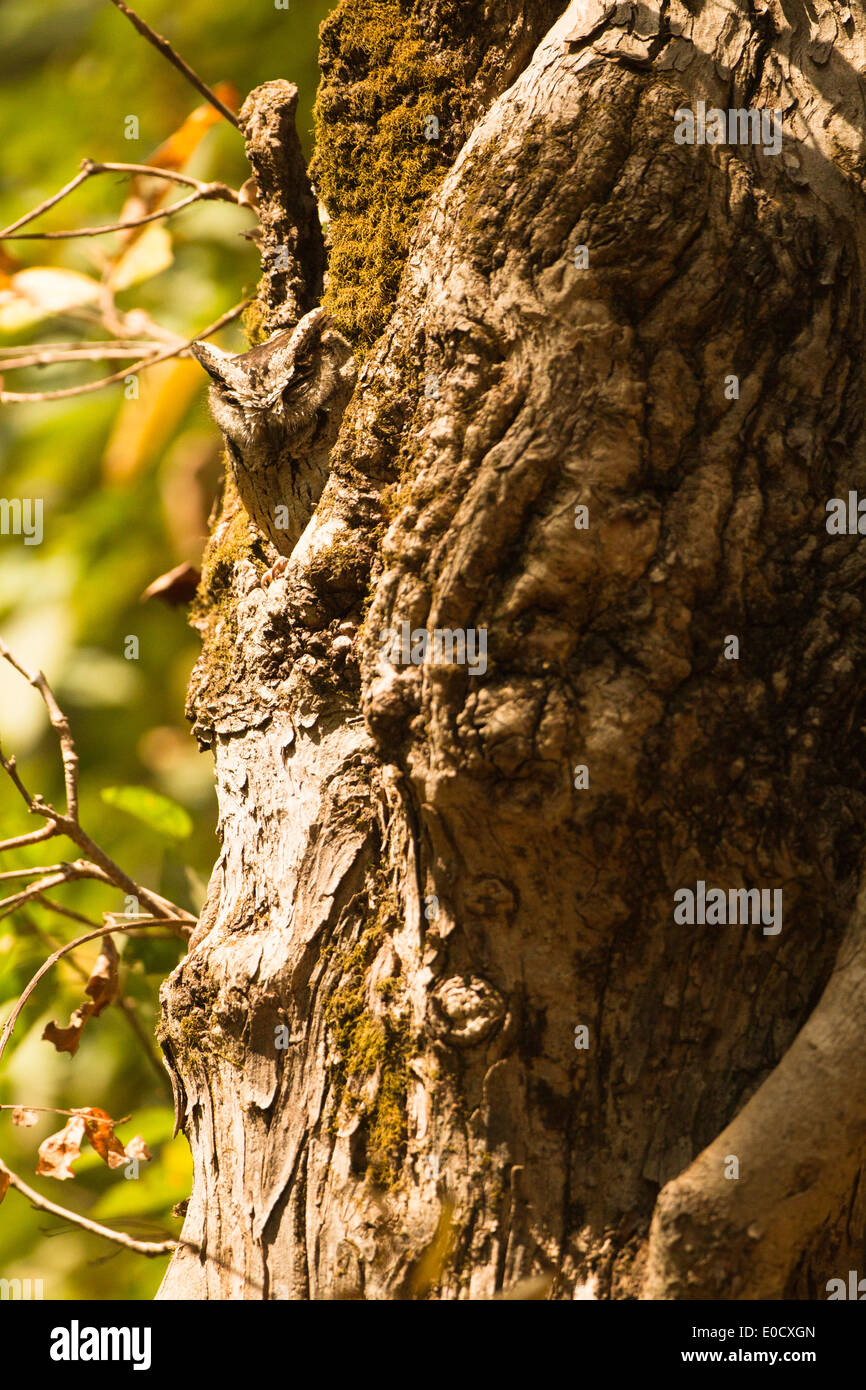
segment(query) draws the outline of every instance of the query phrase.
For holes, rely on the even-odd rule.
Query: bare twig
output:
[[[153,1049],[150,1037],[142,1026],[137,1014],[135,1003],[132,999],[126,996],[118,996],[114,1002],[121,1011],[146,1054],[149,1063],[152,1069],[156,1074],[162,1089],[168,1098],[173,1099],[173,1090],[169,1075],[165,1067]]]
[[[131,932],[140,927],[148,927],[158,925],[166,925],[171,919],[164,916],[159,917],[139,915],[134,917],[129,917],[125,914],[108,912],[103,916],[112,930],[123,930]],[[197,920],[185,913],[183,920],[193,922]],[[171,907],[172,905],[163,900],[165,907]]]
[[[0,1171],[6,1175],[11,1186],[29,1200],[34,1207],[70,1222],[92,1233],[103,1237],[130,1250],[151,1257],[173,1254],[178,1242],[174,1240],[160,1242],[146,1242],[136,1240],[125,1233],[113,1230],[58,1205],[43,1197],[27,1185],[0,1159]]]
[[[48,366],[77,361],[92,361],[96,362],[113,359],[140,359],[152,345],[148,342],[144,341],[133,347],[105,343],[84,347],[70,347],[66,345],[42,345],[8,357],[0,358],[0,373],[27,368]],[[7,349],[7,352],[14,353],[14,349]]]
[[[0,240],[21,227],[39,216],[71,193],[90,177],[92,170],[88,166],[91,161],[85,160],[79,173],[65,185],[56,194],[39,204],[37,208],[26,214],[8,227],[0,235]]]
[[[63,1114],[73,1116],[85,1113],[82,1108],[68,1109],[53,1107],[26,1105],[22,1103],[5,1103],[0,1105],[0,1110],[28,1110],[37,1113]],[[112,1127],[118,1126],[130,1122],[131,1114],[115,1121],[109,1118],[104,1119],[100,1118],[100,1124]]]
[[[20,664],[0,639],[0,655],[40,693],[60,742],[66,789],[66,811],[61,813],[39,796],[30,793],[21,780],[14,757],[5,758],[0,747],[0,764],[25,802],[30,813],[44,818],[47,823],[38,839],[63,834],[86,853],[88,859],[63,864],[20,892],[0,902],[0,918],[27,902],[66,882],[83,877],[93,878],[119,888],[127,895],[142,901],[157,918],[169,923],[178,923],[176,930],[181,937],[190,929],[196,918],[157,894],[139,885],[117,865],[83,829],[78,819],[78,756],[68,723],[42,671],[33,674]],[[18,837],[0,844],[0,850],[19,847],[26,837]]]
[[[219,185],[206,183],[188,174],[154,165],[118,162],[93,161],[86,158],[82,163],[91,174],[109,173],[114,172],[163,179],[201,191],[218,186],[224,188],[235,199],[239,196],[235,190],[229,189],[227,185]]]
[[[36,901],[46,909],[79,923],[95,929],[100,925],[97,921],[40,894]],[[154,918],[143,914],[132,918],[125,913],[104,913],[104,918],[119,926],[125,921],[129,922],[129,932],[135,931],[136,925],[147,926],[161,922],[168,925],[168,918]],[[177,939],[169,931],[165,935],[150,939],[168,940]],[[174,906],[168,900],[160,899],[165,907],[173,910]],[[34,925],[34,930],[38,933],[39,929]]]
[[[20,892],[0,901],[0,920],[27,902],[40,897],[42,893],[68,882],[83,878],[97,878],[111,885],[112,879],[97,866],[84,861],[78,861],[74,863],[62,865],[59,872],[44,877]]]
[[[103,1226],[87,1218],[63,1208],[38,1194],[21,1180],[1,1159],[0,1172],[8,1177],[9,1185],[28,1199],[35,1208],[51,1214],[137,1253],[152,1257],[172,1254],[176,1248],[183,1248],[193,1251],[217,1266],[236,1274],[241,1271],[223,1258],[211,1255],[202,1255],[201,1246],[182,1237],[161,1242],[138,1241],[124,1233]],[[263,1284],[246,1275],[247,1287],[253,1291],[263,1292]]]
[[[59,738],[64,771],[66,798],[66,816],[72,820],[78,815],[78,758],[67,718],[61,710],[42,671],[34,673],[28,672],[0,639],[0,655],[40,693],[47,710],[50,721]]]
[[[240,315],[251,301],[245,299],[228,311],[193,338],[182,340],[178,345],[158,352],[106,377],[79,386],[46,392],[20,393],[0,391],[0,403],[23,402],[38,402],[62,399],[92,392],[127,378],[159,363],[187,353],[192,344],[213,335]],[[34,843],[31,838],[20,843]]]
[[[43,841],[53,837],[57,833],[52,825],[47,824],[38,830],[19,836],[0,841],[0,852],[23,847]],[[6,771],[9,772],[9,765],[14,761],[10,759],[4,766]]]
[[[62,870],[64,866],[60,864],[49,866],[40,866],[4,872],[0,873],[0,881],[5,881],[55,873]]]
[[[106,173],[117,173],[161,179],[192,188],[202,197],[216,198],[237,203],[240,195],[237,191],[222,183],[216,182],[205,182],[188,175],[154,166],[121,162],[98,162],[85,157],[78,175],[56,193],[0,232],[0,239],[23,239],[18,235],[18,229],[30,223],[72,193],[89,178]]]
[[[170,216],[199,201],[208,200],[222,200],[236,203],[238,195],[222,183],[213,183],[167,207],[136,218],[116,223],[65,231],[18,233],[6,233],[1,239],[20,239],[63,240],[90,237],[132,229]]]
[[[4,760],[3,767],[16,789],[30,808],[36,799],[27,790],[23,783],[17,770],[17,761],[13,755],[8,760]],[[0,842],[0,850],[13,847],[12,843]]]
[[[148,339],[142,338],[135,340],[115,340],[87,343],[54,342],[7,346],[4,350],[5,354],[0,360],[0,370],[10,370],[19,367],[46,365],[65,360],[101,360],[113,357],[139,357],[153,345]]]
[[[239,119],[202,80],[194,71],[177,53],[167,40],[158,34],[122,0],[112,0],[116,7],[127,17],[137,30],[181,72],[198,92],[202,95],[237,129],[241,129]]]
[[[40,894],[37,902],[47,910],[51,911],[82,924],[95,929],[99,926],[98,922],[61,904],[56,902],[52,899]],[[56,941],[51,943],[56,946]]]
[[[117,995],[113,1001],[114,1005],[119,1008],[145,1053],[149,1064],[156,1074],[161,1087],[168,1097],[173,1098],[171,1083],[166,1069],[153,1047],[151,1039],[143,1028],[137,1014],[135,1001],[130,997]],[[41,905],[98,930],[99,924],[50,900],[39,898]],[[37,937],[56,952],[63,944],[30,918],[28,924]],[[72,958],[67,963],[79,977],[86,981],[91,973]],[[161,919],[148,919],[148,923],[158,924]],[[156,939],[173,939],[167,933],[165,937],[157,935]],[[40,1107],[27,1107],[35,1110]],[[0,1105],[0,1110],[7,1107]]]

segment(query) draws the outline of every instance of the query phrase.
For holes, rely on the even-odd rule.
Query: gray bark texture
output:
[[[180,1299],[488,1299],[505,1290],[557,1298],[823,1298],[826,1281],[863,1262],[866,1136],[866,903],[859,894],[864,812],[864,553],[860,537],[827,534],[825,502],[866,484],[863,400],[865,8],[818,1],[527,4],[391,0],[372,7],[344,0],[324,28],[314,181],[331,214],[326,303],[361,367],[321,499],[280,580],[257,585],[272,556],[228,486],[211,537],[196,614],[205,647],[189,691],[196,734],[215,756],[222,849],[189,954],[164,986],[162,1036],[196,1169],[184,1234],[159,1296]],[[783,890],[783,929],[675,923],[673,894],[702,880],[712,887]],[[782,110],[784,147],[676,144],[674,111],[706,106]],[[488,668],[389,662],[380,633],[409,629],[487,629]],[[272,164],[265,244],[301,243]],[[280,296],[266,275],[262,319],[274,323]],[[419,139],[418,122],[438,112],[440,141]],[[248,127],[252,167],[264,158]]]

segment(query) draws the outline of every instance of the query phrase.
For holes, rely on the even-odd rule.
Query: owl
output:
[[[211,412],[224,437],[228,459],[242,503],[253,522],[283,558],[289,555],[303,532],[327,481],[329,456],[357,378],[351,348],[321,307],[307,313],[293,330],[276,332],[265,342],[240,355],[233,356],[205,342],[193,343],[190,350],[212,378],[209,399]]]

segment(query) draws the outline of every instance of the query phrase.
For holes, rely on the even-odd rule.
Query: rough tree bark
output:
[[[196,1168],[184,1239],[160,1290],[163,1298],[486,1298],[533,1275],[552,1274],[549,1297],[823,1297],[826,1281],[863,1261],[864,1203],[857,1186],[866,1148],[866,906],[857,907],[863,836],[864,554],[860,538],[827,534],[824,503],[866,484],[862,342],[864,311],[863,7],[789,0],[639,4],[343,0],[325,27],[314,180],[332,216],[327,303],[364,362],[319,505],[281,581],[255,587],[268,556],[229,489],[210,542],[196,617],[205,643],[189,697],[198,736],[216,758],[222,850],[191,950],[164,988],[163,1038]],[[721,109],[761,106],[784,111],[784,149],[676,144],[674,112],[702,100]],[[783,927],[677,925],[673,893],[700,880],[721,888],[783,889]],[[413,629],[488,629],[488,669],[388,663],[379,635],[406,622]],[[264,214],[266,243],[302,245],[276,161]],[[280,293],[266,276],[261,319],[272,324]],[[418,134],[430,114],[441,122],[438,143]]]

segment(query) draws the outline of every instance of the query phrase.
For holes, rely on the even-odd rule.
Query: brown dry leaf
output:
[[[152,1157],[146,1143],[141,1135],[135,1135],[126,1146],[126,1154],[128,1158],[137,1158],[142,1161],[150,1161]]]
[[[154,598],[159,598],[173,606],[189,603],[194,596],[201,578],[200,570],[187,562],[183,562],[151,582],[140,597],[140,601],[147,601]]]
[[[193,359],[178,359],[154,366],[139,381],[140,399],[125,400],[115,418],[115,423],[103,454],[104,477],[109,484],[126,483],[135,478],[152,459],[160,458],[179,427],[191,403],[201,391],[201,369]]]
[[[40,1145],[38,1150],[39,1160],[36,1171],[38,1175],[64,1180],[75,1177],[70,1165],[80,1156],[80,1147],[85,1135],[85,1121],[83,1116],[77,1114],[72,1116],[62,1130],[50,1136]]]
[[[67,1052],[71,1055],[75,1055],[78,1049],[83,1028],[88,1019],[94,1013],[94,1007],[92,1003],[88,1002],[72,1013],[69,1024],[65,1027],[61,1027],[54,1020],[45,1026],[42,1036],[42,1040],[50,1041],[58,1052]]]
[[[110,1168],[117,1168],[126,1162],[126,1152],[120,1140],[115,1136],[113,1127],[115,1123],[105,1111],[97,1107],[81,1108],[76,1113],[84,1117],[86,1137],[99,1155]]]
[[[94,1017],[99,1016],[105,1007],[115,999],[118,991],[118,965],[119,955],[111,935],[102,937],[101,950],[84,990],[93,1000],[92,1012]]]
[[[211,127],[223,119],[217,110],[208,102],[194,109],[181,125],[156,151],[149,160],[150,166],[179,171],[194,153],[203,137]],[[213,88],[216,95],[232,112],[238,109],[239,93],[232,83],[222,82]]]
[[[118,953],[111,936],[104,936],[101,949],[84,990],[91,997],[72,1013],[69,1023],[65,1028],[53,1020],[43,1030],[42,1039],[51,1042],[58,1052],[68,1052],[71,1056],[77,1053],[83,1029],[89,1018],[98,1017],[105,1007],[113,1001],[118,991]]]
[[[2,1203],[10,1184],[11,1179],[9,1173],[4,1170],[0,1170],[0,1203]]]
[[[126,1146],[125,1152],[128,1159],[137,1159],[140,1161],[150,1161],[152,1156],[142,1136],[140,1135],[135,1135]]]
[[[39,1115],[35,1110],[23,1107],[14,1107],[12,1111],[12,1121],[14,1125],[25,1127],[30,1127],[38,1123]]]

